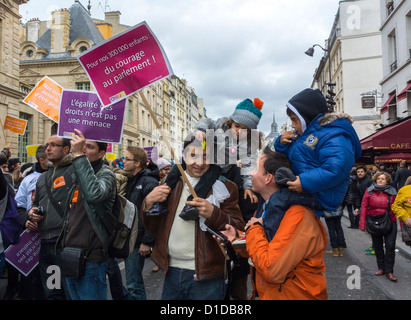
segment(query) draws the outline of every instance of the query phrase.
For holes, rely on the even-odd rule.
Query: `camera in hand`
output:
[[[44,216],[45,212],[44,208],[43,206],[39,206],[36,212],[34,213],[41,216]]]

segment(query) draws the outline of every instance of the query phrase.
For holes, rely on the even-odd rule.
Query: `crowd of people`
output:
[[[287,114],[290,118],[293,130],[284,132],[275,142],[273,150],[261,146],[261,135],[257,129],[262,113],[263,101],[246,99],[238,104],[231,115],[216,120],[202,119],[184,141],[183,155],[177,166],[162,157],[155,162],[148,160],[145,149],[128,145],[125,156],[110,163],[104,159],[108,144],[89,140],[77,129],[72,140],[52,134],[36,151],[36,163],[23,165],[16,159],[12,159],[8,145],[0,153],[0,220],[4,214],[9,192],[16,199],[21,228],[38,231],[41,241],[38,266],[26,277],[4,260],[4,245],[0,241],[0,273],[7,272],[7,290],[5,299],[87,300],[106,300],[108,287],[114,300],[143,300],[147,298],[142,271],[148,255],[154,262],[153,272],[160,270],[165,274],[162,296],[164,300],[247,299],[247,279],[253,282],[252,298],[269,299],[327,299],[324,255],[328,243],[327,234],[320,219],[324,218],[327,226],[332,256],[343,256],[346,245],[341,224],[342,209],[347,208],[352,228],[370,231],[367,216],[379,216],[388,211],[390,226],[385,234],[372,234],[372,247],[377,259],[377,276],[384,275],[392,281],[397,281],[393,271],[398,217],[403,227],[411,229],[410,172],[403,162],[395,174],[387,172],[380,165],[372,175],[366,166],[353,167],[361,155],[361,145],[348,115],[330,111],[320,90],[306,89],[293,96],[287,104]],[[117,193],[134,204],[139,215],[137,240],[129,257],[125,258],[125,287],[117,260],[109,254],[111,234],[104,224],[104,216],[112,212]],[[49,266],[59,266],[62,277],[61,286],[49,286]],[[85,257],[84,269],[73,268],[73,253]],[[222,132],[225,138],[220,140],[216,134],[209,140],[209,130]]]
[[[371,234],[371,245],[365,249],[365,254],[371,255],[375,255],[378,269],[375,273],[376,276],[386,275],[389,280],[397,283],[397,277],[393,274],[395,258],[395,251],[398,227],[396,219],[400,219],[400,227],[403,234],[406,235],[406,230],[411,222],[410,215],[411,204],[408,201],[409,197],[405,197],[411,183],[411,166],[407,166],[406,161],[400,161],[397,171],[391,166],[387,169],[385,164],[381,162],[372,166],[370,171],[366,166],[362,165],[354,167],[350,173],[350,183],[342,205],[347,208],[350,224],[348,228],[366,230]],[[389,226],[383,233],[370,230],[369,225],[374,217],[380,217],[386,214],[389,219]],[[339,242],[345,244],[344,233],[339,222]],[[339,255],[336,246],[332,246],[332,250],[326,252],[335,256]],[[404,240],[408,246],[411,242]],[[398,194],[403,195],[398,198]]]

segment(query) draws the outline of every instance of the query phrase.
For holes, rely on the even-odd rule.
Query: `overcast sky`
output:
[[[338,9],[339,0],[184,0],[91,0],[91,14],[93,18],[104,19],[104,11],[121,11],[120,23],[131,27],[145,20],[163,46],[174,72],[178,77],[186,79],[199,97],[203,98],[208,117],[213,118],[230,115],[237,104],[246,98],[252,99],[258,97],[264,101],[263,115],[258,128],[265,133],[269,134],[274,111],[279,127],[286,122],[285,103],[296,93],[312,85],[313,75],[323,54],[322,50],[317,47],[313,58],[303,54],[309,47],[317,43],[324,47],[324,40],[328,37]],[[31,0],[20,7],[23,23],[32,18],[43,20],[50,20],[52,10],[71,7],[75,0]],[[80,0],[85,8],[88,4],[88,0]]]

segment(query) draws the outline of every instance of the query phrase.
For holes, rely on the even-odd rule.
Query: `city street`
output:
[[[397,283],[389,281],[385,276],[379,278],[373,274],[377,271],[376,259],[374,255],[366,255],[364,250],[370,246],[371,242],[371,238],[367,233],[357,229],[350,229],[348,217],[346,215],[342,220],[343,228],[347,245],[344,257],[334,257],[329,254],[325,255],[327,287],[330,300],[385,300],[389,299],[396,300],[411,300],[411,293],[409,289],[411,285],[411,271],[410,266],[411,252],[410,248],[403,243],[401,239],[401,233],[399,230],[396,243],[398,250],[395,257],[394,273],[398,279]],[[352,271],[347,274],[347,269],[351,266],[358,266],[360,269],[360,289],[349,289],[347,286],[347,279],[352,275]]]
[[[348,228],[349,222],[347,216],[343,216],[342,222],[347,246],[343,257],[335,257],[325,253],[327,287],[330,300],[411,300],[411,270],[410,266],[411,256],[411,250],[401,241],[401,231],[398,232],[397,241],[397,250],[395,259],[394,274],[399,279],[397,283],[391,282],[385,276],[377,277],[373,274],[377,269],[375,255],[366,255],[364,250],[371,244],[371,238],[367,233],[357,229],[352,229]],[[154,264],[150,258],[147,258],[143,272],[148,300],[160,300],[164,276],[161,271],[154,273],[151,271]],[[0,279],[0,296],[3,298],[7,279]],[[124,262],[119,263],[124,281],[125,277]],[[251,285],[249,281],[248,289],[251,296]],[[359,276],[353,281],[353,276]],[[111,299],[110,293],[108,292],[109,299]],[[322,223],[325,225],[323,218]]]
[[[144,212],[147,232],[156,234],[159,252],[175,266],[196,270],[194,278],[209,279],[223,274],[224,258],[214,240],[198,230],[203,218],[209,227],[222,228],[226,222],[238,227],[259,197],[268,201],[260,203],[262,229],[248,232],[246,245],[259,272],[257,279],[261,300],[327,298],[324,277],[331,302],[350,301],[349,309],[341,306],[331,311],[357,314],[360,308],[353,309],[352,301],[361,301],[361,312],[380,311],[363,305],[365,301],[411,300],[411,247],[403,243],[400,220],[395,225],[380,221],[392,212],[409,226],[410,218],[411,137],[411,0],[221,1],[153,1],[41,0],[0,1],[1,22],[0,149],[0,259],[0,300],[12,307],[10,300],[51,299],[81,300],[85,299],[114,300],[122,300],[123,292],[141,291],[141,267],[127,268],[130,291],[126,291],[125,261],[119,258],[120,279],[116,259],[107,258],[112,249],[133,249],[138,228],[137,261],[126,260],[127,264],[140,263],[138,253],[147,254],[143,271],[147,301],[139,302],[145,306],[161,305],[160,315],[232,315],[246,315],[244,306],[257,304],[262,317],[271,316],[273,301],[226,301],[211,303],[194,301],[203,308],[177,307],[162,298],[165,274],[160,270],[153,272],[154,263],[149,254],[153,242],[135,217]],[[354,204],[367,216],[367,226],[372,234],[384,233],[389,248],[385,266],[381,266],[381,238],[374,237],[380,262],[366,250],[373,246],[370,233],[351,228],[346,208],[341,219],[346,245],[342,256],[333,256],[328,230],[325,218],[320,219],[329,237],[323,260],[324,237],[317,221],[290,203],[335,210],[341,203]],[[184,290],[184,298],[217,299],[226,291],[212,281],[193,289],[193,273],[168,273],[168,278],[179,281],[164,287],[165,298]],[[169,215],[157,223],[154,204],[166,202]],[[306,308],[289,308],[293,317],[298,311],[311,315]],[[247,293],[252,296],[252,284],[248,276]],[[270,313],[263,314],[262,304],[268,305]],[[396,249],[393,274],[392,268],[394,241]],[[52,242],[59,237],[57,254]],[[314,305],[313,315],[324,311]],[[38,263],[40,252],[41,250],[41,278]],[[226,312],[229,305],[234,312]]]
[[[401,232],[399,231],[397,237],[397,245],[398,251],[395,258],[394,273],[398,280],[397,284],[390,281],[384,276],[379,278],[373,274],[377,269],[376,259],[374,255],[366,255],[364,250],[370,246],[371,242],[371,238],[367,233],[357,229],[348,229],[349,223],[346,210],[345,215],[342,219],[342,223],[347,245],[344,257],[335,257],[325,253],[327,287],[330,300],[411,300],[411,270],[410,266],[411,254],[411,249],[404,244],[401,239]],[[163,277],[162,272],[152,273],[151,271],[153,264],[151,260],[147,258],[144,270],[144,275],[147,295],[148,299],[161,299],[161,292]],[[359,288],[348,289],[347,280],[353,275],[353,271],[346,272],[349,267],[356,269],[359,268]],[[321,219],[327,232],[328,231],[323,218]],[[248,285],[249,291],[251,294],[251,284]],[[329,250],[329,243],[326,249]]]

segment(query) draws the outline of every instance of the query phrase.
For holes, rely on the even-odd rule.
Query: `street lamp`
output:
[[[324,49],[321,45],[317,44],[314,44],[313,46],[308,49],[305,53],[307,55],[311,57],[313,57],[314,53],[314,47],[317,46],[321,48],[324,52],[327,52],[328,57],[329,81],[327,84],[329,89],[327,91],[326,101],[327,101],[330,112],[334,111],[334,107],[336,104],[334,100],[335,94],[333,89],[336,84],[332,82],[331,71],[330,48],[328,49],[330,50]]]

